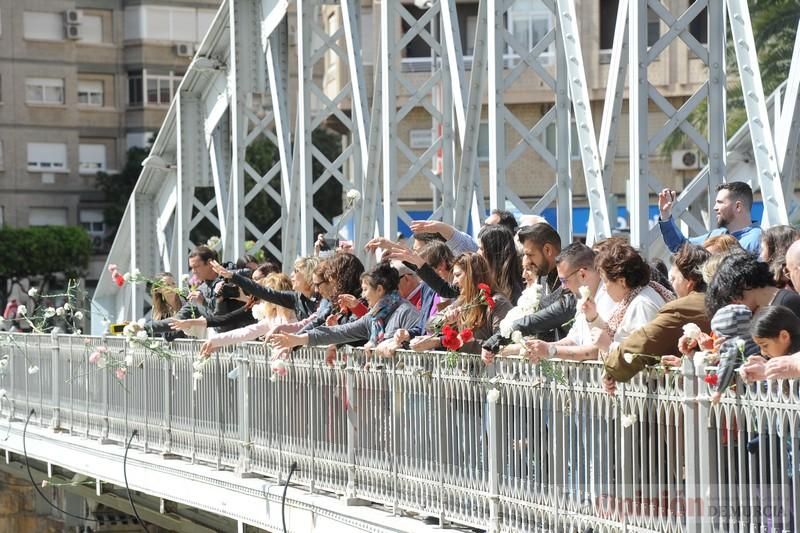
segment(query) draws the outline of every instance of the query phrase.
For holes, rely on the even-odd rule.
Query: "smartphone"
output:
[[[109,329],[109,333],[113,335],[118,335],[122,334],[123,330],[126,325],[127,324],[121,323],[113,323],[115,324],[110,324]]]

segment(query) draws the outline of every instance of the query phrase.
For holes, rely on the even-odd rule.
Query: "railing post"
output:
[[[699,457],[708,457],[699,450],[699,436],[702,432],[698,424],[699,419],[698,384],[694,363],[691,358],[684,358],[681,370],[684,376],[684,421],[685,477],[685,493],[686,533],[699,533],[702,529],[701,517],[698,513],[698,505],[702,505],[700,473],[701,467],[698,460]]]
[[[318,433],[317,431],[318,419],[316,415],[317,387],[315,356],[317,352],[314,348],[306,348],[305,355],[310,362],[309,381],[308,387],[309,393],[309,400],[306,405],[309,407],[310,438],[311,476],[309,489],[311,494],[315,494],[315,484],[317,471],[316,456],[316,445]]]
[[[109,404],[110,400],[109,396],[109,388],[110,372],[105,371],[101,373],[102,393],[102,405],[103,413],[101,435],[99,440],[101,444],[109,444]],[[127,350],[127,344],[125,349]]]
[[[347,485],[345,495],[345,501],[349,505],[356,500],[356,443],[357,429],[356,424],[357,420],[357,406],[355,392],[355,380],[353,364],[353,354],[349,353],[347,358],[345,370],[345,389],[346,401],[344,406],[346,410],[347,428],[347,459],[348,463],[347,474]]]
[[[501,444],[503,440],[500,434],[500,422],[501,418],[500,407],[500,397],[493,395],[491,402],[485,389],[481,403],[487,405],[488,417],[487,423],[488,439],[488,465],[489,482],[488,486],[489,498],[489,533],[498,533],[500,529],[500,511],[499,492],[501,464]],[[502,363],[494,362],[496,366]]]
[[[216,372],[214,373],[215,383],[215,390],[216,390],[214,406],[215,406],[215,419],[217,430],[217,470],[222,470],[223,429],[222,424],[221,403],[223,388],[222,382],[223,378],[223,369],[219,354],[218,352],[215,359],[216,365]]]
[[[695,449],[698,456],[694,458],[699,474],[698,497],[694,502],[694,507],[697,513],[702,532],[711,532],[710,514],[706,511],[708,507],[720,503],[711,501],[711,479],[710,464],[717,464],[717,461],[710,461],[709,436],[708,424],[710,409],[710,396],[706,393],[700,394],[701,384],[705,374],[705,361],[695,361],[695,374],[692,378],[698,391],[697,397],[697,417],[695,424],[697,431],[697,439]],[[698,458],[703,458],[702,463]]]
[[[55,431],[60,430],[60,385],[61,381],[60,376],[60,347],[58,343],[57,335],[52,334],[52,347],[51,356],[52,366],[51,370],[52,406],[52,418],[50,424],[51,429]],[[69,340],[71,350],[72,337]]]
[[[168,456],[172,454],[171,416],[171,410],[172,384],[171,373],[172,361],[168,359],[163,359],[162,364],[163,374],[162,372],[164,397],[162,399],[162,405],[163,415],[161,423],[162,425],[162,440],[163,438],[162,453],[163,456]]]
[[[240,441],[239,446],[239,457],[236,471],[240,476],[250,472],[250,459],[251,439],[250,416],[250,389],[249,370],[250,366],[249,349],[247,353],[242,355],[236,362],[238,373],[237,379],[238,411],[237,415]]]
[[[564,446],[569,442],[565,439],[564,410],[559,398],[558,380],[550,378],[551,404],[551,421],[550,444],[552,452],[549,471],[552,484],[550,488],[552,512],[550,526],[555,531],[558,527],[559,517],[563,513],[561,504],[566,486],[564,473],[567,461]],[[564,368],[563,363],[554,363],[559,365]],[[540,367],[539,372],[542,372]]]

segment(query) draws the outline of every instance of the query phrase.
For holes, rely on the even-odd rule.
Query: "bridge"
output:
[[[16,334],[3,340],[11,359],[0,381],[4,390],[2,405],[4,469],[26,478],[28,466],[35,484],[44,480],[92,500],[129,512],[128,489],[143,520],[177,531],[245,530],[251,526],[282,532],[281,496],[286,483],[292,484],[284,503],[287,531],[425,531],[424,517],[437,518],[444,527],[472,527],[490,531],[732,531],[740,528],[797,529],[797,477],[791,474],[798,427],[797,383],[772,382],[768,388],[737,383],[738,395],[725,397],[719,406],[710,405],[705,365],[687,360],[682,368],[641,374],[611,397],[600,387],[601,364],[556,363],[555,377],[544,377],[540,368],[512,358],[495,363],[495,378],[485,378],[479,357],[464,356],[452,367],[441,354],[408,352],[391,361],[369,361],[355,348],[332,367],[324,364],[322,351],[308,348],[294,355],[287,378],[274,381],[262,344],[251,343],[216,354],[203,369],[202,379],[193,379],[198,341],[175,341],[170,360],[116,338]],[[89,354],[102,345],[116,358],[134,357],[128,373],[120,380],[89,362]],[[84,508],[71,508],[73,523],[92,525]],[[69,483],[79,474],[81,485]]]
[[[398,0],[381,1],[364,21],[360,1],[225,0],[185,75],[145,163],[107,261],[132,271],[185,273],[194,230],[201,224],[215,228],[221,239],[216,247],[227,261],[241,257],[248,238],[286,264],[313,249],[315,224],[332,238],[348,227],[357,252],[375,234],[394,236],[399,224],[412,220],[399,200],[412,180],[428,182],[433,192],[433,217],[477,232],[488,208],[515,207],[522,213],[540,213],[555,206],[557,228],[566,243],[573,239],[573,198],[585,194],[589,215],[588,242],[611,235],[612,181],[615,156],[626,128],[629,176],[623,197],[629,215],[630,241],[651,256],[665,253],[648,213],[652,195],[665,186],[655,176],[649,159],[669,135],[682,131],[708,162],[682,189],[672,213],[689,232],[700,232],[709,227],[714,187],[728,178],[750,180],[764,204],[763,224],[774,225],[794,218],[798,131],[796,113],[800,74],[799,45],[787,81],[772,95],[764,95],[746,1],[697,0],[683,13],[673,14],[662,3],[620,1],[599,128],[592,115],[576,4],[571,0],[546,0],[542,3],[555,23],[539,41],[523,47],[503,23],[512,15],[514,1],[478,2],[471,55],[465,54],[455,0],[434,0],[414,9]],[[677,108],[659,90],[657,63],[678,42],[703,63],[698,91]],[[136,285],[119,292],[107,272],[99,281],[94,300],[97,309],[112,318],[131,319],[142,315],[144,296]],[[512,86],[522,76],[551,94],[553,104],[530,129],[512,109]],[[535,153],[552,172],[553,182],[532,206],[523,200],[531,184],[514,182],[508,172],[523,153]],[[430,117],[434,138],[422,154],[415,155],[397,133],[413,108]],[[327,219],[316,193],[329,181],[358,192],[361,198],[337,220]],[[736,136],[726,137],[726,77],[740,78],[748,120]],[[330,161],[313,142],[312,132],[326,124],[341,134],[341,155]],[[423,72],[409,72],[400,52],[411,41],[423,43],[433,54]],[[477,148],[483,107],[488,115],[488,181],[478,171]],[[248,148],[266,139],[276,152],[269,168],[257,170],[247,156]],[[707,8],[708,43],[700,43],[686,28]],[[688,117],[703,102],[708,108],[708,132],[700,133]],[[651,18],[667,29],[652,46],[642,37]],[[724,52],[728,33],[736,43],[736,72],[728,72]],[[648,106],[656,106],[666,121],[657,127],[648,123]],[[555,135],[555,153],[543,146],[542,134],[551,128]],[[361,51],[377,46],[375,61],[366,66]],[[271,207],[274,217],[258,221],[256,211]],[[621,117],[624,100],[628,100],[629,125]],[[320,75],[320,70],[336,70],[333,78]]]

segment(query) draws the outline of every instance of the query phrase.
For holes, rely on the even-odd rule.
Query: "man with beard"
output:
[[[736,238],[744,249],[753,254],[760,255],[761,228],[752,223],[751,212],[753,201],[753,193],[751,187],[743,182],[731,182],[718,185],[714,209],[718,228],[706,234],[688,239],[681,233],[672,218],[672,208],[676,198],[675,190],[664,189],[659,195],[659,226],[666,245],[672,253],[676,253],[687,240],[694,244],[701,244],[708,238],[727,233]]]
[[[520,229],[517,235],[528,262],[535,271],[542,289],[538,311],[514,322],[512,330],[519,330],[524,336],[534,336],[549,343],[565,337],[576,311],[576,297],[564,288],[563,282],[559,278],[556,259],[561,252],[561,240],[557,231],[547,223],[539,223]],[[510,339],[504,338],[499,332],[483,342],[483,355],[484,361],[490,362],[502,346],[509,343]]]

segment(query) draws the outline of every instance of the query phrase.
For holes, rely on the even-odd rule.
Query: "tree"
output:
[[[751,19],[758,54],[759,64],[765,95],[767,98],[788,76],[797,29],[797,23],[800,18],[800,4],[795,0],[760,0],[750,3]],[[737,63],[730,32],[728,32],[727,61],[727,70],[736,76],[729,76],[726,99],[726,135],[729,139],[747,120],[742,90],[739,80]],[[707,100],[701,103],[688,117],[688,121],[696,127],[700,133],[707,136],[708,130]],[[668,155],[674,150],[689,147],[691,142],[682,131],[678,130],[666,139],[661,148],[661,154]]]
[[[9,280],[33,276],[45,276],[45,285],[58,273],[63,273],[70,278],[77,278],[85,275],[92,251],[91,239],[82,227],[44,226],[46,227],[14,228],[0,228],[0,296],[4,302],[7,296],[6,292]]]

